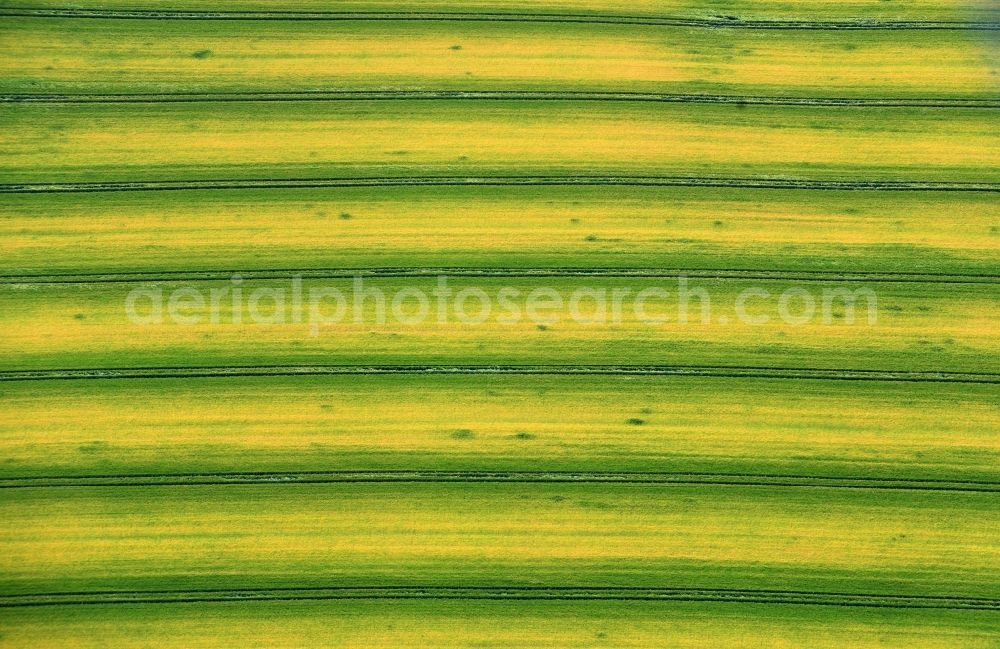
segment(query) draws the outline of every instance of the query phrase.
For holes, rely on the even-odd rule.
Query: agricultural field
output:
[[[641,0],[627,4],[605,0],[0,0],[0,647],[929,647],[996,647],[1000,633],[1000,162],[1000,9],[986,0]]]
[[[874,381],[863,386],[847,381],[715,377],[498,375],[423,376],[385,375],[149,378],[11,382],[4,386],[2,441],[6,452],[4,478],[13,484],[31,481],[59,483],[268,480],[262,469],[288,473],[288,478],[333,480],[338,472],[417,472],[497,472],[496,479],[517,479],[522,472],[539,473],[538,479],[557,477],[557,472],[609,473],[608,481],[625,477],[685,481],[758,481],[771,474],[774,482],[828,478],[852,480],[968,481],[983,489],[996,482],[1000,449],[990,424],[996,418],[995,387],[987,384]],[[270,433],[278,426],[285,427],[280,437]],[[129,436],[111,434],[124,428]]]
[[[0,260],[0,276],[159,273],[175,277],[204,276],[212,270],[199,262],[211,258],[218,268],[237,269],[260,276],[275,268],[295,268],[303,273],[373,268],[532,269],[756,271],[839,272],[846,275],[990,275],[1000,261],[997,226],[1000,210],[991,193],[847,189],[818,191],[770,188],[612,185],[549,186],[435,185],[437,186],[281,188],[104,193],[24,193],[5,196],[5,253]]]
[[[9,46],[17,64],[0,86],[1,91],[100,94],[178,92],[234,94],[246,92],[331,91],[539,91],[549,96],[584,92],[725,93],[743,95],[788,95],[809,99],[877,96],[883,99],[951,98],[958,101],[993,100],[996,81],[986,60],[976,51],[980,34],[948,30],[931,40],[918,31],[888,41],[874,31],[824,31],[805,41],[796,31],[745,30],[722,39],[712,30],[615,24],[475,22],[458,29],[446,22],[308,21],[245,24],[221,21],[198,21],[194,24],[151,20],[110,25],[67,18],[41,21],[28,17],[10,19],[19,36]],[[330,79],[330,59],[336,59],[336,76]]]
[[[433,101],[242,102],[93,104],[13,102],[3,107],[7,154],[0,163],[0,181],[14,185],[37,185],[41,177],[65,190],[65,183],[120,182],[169,182],[184,188],[186,182],[231,179],[259,186],[260,179],[283,180],[400,177],[594,177],[612,180],[629,176],[708,177],[789,176],[850,183],[860,178],[877,182],[917,181],[913,188],[940,189],[948,181],[973,190],[1000,181],[1000,137],[990,117],[992,109],[955,107],[943,121],[939,107],[868,107],[705,105],[686,103],[635,103],[523,100],[505,101],[448,99]]]

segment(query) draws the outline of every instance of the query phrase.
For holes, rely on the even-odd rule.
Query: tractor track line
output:
[[[670,376],[812,380],[883,381],[891,382],[1000,384],[1000,373],[929,371],[760,367],[752,366],[684,366],[636,365],[393,365],[372,366],[350,365],[283,365],[279,366],[212,366],[54,369],[0,371],[0,382],[68,380],[203,378],[294,376],[389,375],[531,375],[554,376]]]
[[[56,8],[25,8],[10,7],[0,9],[0,16],[50,18],[117,20],[335,21],[475,22],[597,24],[725,29],[834,31],[843,30],[883,31],[914,30],[1000,31],[1000,23],[992,21],[883,20],[873,19],[833,20],[787,20],[742,18],[735,16],[693,17],[591,14],[453,12],[341,12],[319,11],[206,11],[162,10],[115,10]]]

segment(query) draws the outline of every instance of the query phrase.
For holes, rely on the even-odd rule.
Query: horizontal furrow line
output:
[[[1000,108],[1000,99],[952,98],[879,98],[764,96],[662,93],[639,92],[524,91],[419,91],[413,90],[357,91],[339,91],[156,93],[116,94],[0,94],[0,103],[45,103],[78,104],[240,102],[298,102],[408,100],[474,100],[639,102],[795,106],[963,108]]]
[[[928,479],[751,474],[745,473],[649,472],[481,471],[328,471],[148,474],[127,475],[0,477],[0,489],[78,487],[113,487],[318,484],[331,483],[580,483],[591,484],[692,485],[915,490],[923,491],[1000,493],[1000,484],[986,481]]]
[[[748,19],[733,16],[720,16],[701,19],[697,18],[588,14],[441,12],[341,12],[319,11],[200,11],[178,10],[130,10],[6,8],[0,10],[0,16],[17,17],[162,20],[244,20],[267,21],[408,21],[562,23],[613,24],[656,26],[672,26],[717,29],[820,30],[1000,30],[1000,24],[990,21],[899,21],[863,19],[832,21]]]
[[[595,277],[612,278],[689,278],[696,279],[822,282],[826,281],[942,284],[987,284],[1000,283],[1000,275],[953,273],[923,273],[729,269],[589,268],[481,268],[459,267],[396,267],[370,268],[304,268],[118,272],[114,273],[76,273],[33,275],[0,275],[0,285],[42,284],[46,285],[216,281],[230,279],[237,276],[244,280],[270,280],[297,277],[305,279],[329,279],[409,277],[420,278],[434,277],[533,278]]]
[[[755,177],[645,176],[444,176],[412,177],[225,179],[211,180],[32,183],[0,184],[0,193],[74,193],[107,192],[245,189],[275,189],[349,187],[434,186],[652,186],[675,187],[722,187],[764,189],[884,191],[1000,192],[1000,182],[950,182],[887,180],[827,180]]]
[[[328,587],[233,590],[213,589],[181,591],[175,590],[78,593],[52,593],[0,596],[0,608],[39,606],[255,601],[338,600],[358,599],[379,600],[514,600],[621,601],[695,601],[737,603],[786,604],[887,608],[915,608],[1000,611],[1000,600],[990,598],[857,594],[796,591],[684,588],[520,587],[388,586],[384,587]]]
[[[297,365],[293,366],[157,367],[20,370],[0,371],[0,382],[49,380],[183,378],[294,376],[381,375],[540,375],[551,376],[584,375],[689,376],[714,377],[800,379],[1000,384],[1000,374],[992,373],[799,368],[719,366],[566,365],[496,365],[492,366],[424,365],[371,366],[349,365]]]

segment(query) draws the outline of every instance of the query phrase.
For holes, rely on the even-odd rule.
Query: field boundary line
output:
[[[32,275],[0,275],[0,285],[45,285],[190,282],[228,280],[235,276],[245,280],[282,280],[294,277],[305,279],[402,278],[433,278],[443,276],[458,278],[563,278],[582,277],[605,278],[683,278],[724,281],[739,280],[818,282],[855,282],[945,284],[1000,284],[1000,275],[980,273],[939,273],[854,271],[722,269],[642,268],[619,267],[587,268],[558,267],[518,268],[442,267],[360,267],[356,268],[297,268],[143,271],[75,273],[52,273]]]
[[[410,21],[433,22],[494,22],[596,24],[681,27],[713,29],[809,30],[938,30],[993,31],[1000,30],[1000,23],[992,21],[886,20],[860,18],[851,20],[787,20],[743,18],[735,16],[721,16],[702,18],[670,16],[591,14],[518,13],[512,12],[366,12],[300,11],[202,11],[180,10],[111,10],[68,8],[28,8],[9,7],[0,9],[0,17],[21,17],[121,20],[224,20],[247,21]]]
[[[733,366],[595,365],[368,365],[276,365],[272,366],[211,366],[48,369],[0,370],[0,382],[62,380],[79,380],[299,376],[386,375],[463,375],[624,376],[704,377],[909,382],[1000,384],[1000,373],[855,369],[841,369]]]
[[[335,600],[389,600],[606,601],[712,602],[742,604],[752,603],[884,608],[904,608],[1000,611],[1000,600],[993,598],[949,596],[868,594],[799,591],[704,588],[671,588],[504,586],[379,586],[336,586],[332,587],[289,587],[254,589],[214,589],[82,592],[70,593],[43,593],[0,596],[0,608],[56,606],[189,603],[196,602]]]
[[[544,91],[406,90],[366,91],[362,90],[325,90],[327,91],[138,93],[24,94],[14,93],[0,94],[0,103],[79,104],[257,102],[408,101],[460,100],[630,102],[753,105],[848,107],[870,108],[893,107],[984,109],[1000,109],[1000,98],[897,97],[814,97],[700,94],[599,91]]]
[[[0,477],[0,489],[77,488],[109,487],[113,488],[251,485],[374,484],[504,483],[509,484],[596,484],[619,485],[812,488],[897,490],[949,492],[1000,493],[1000,482],[961,480],[845,476],[822,476],[737,473],[678,472],[502,471],[442,471],[424,470],[370,471],[354,471],[230,472],[139,474],[114,474],[83,476],[46,476]]]
[[[587,176],[410,176],[388,177],[310,178],[171,180],[88,182],[9,183],[0,184],[0,193],[69,193],[210,190],[281,189],[311,188],[421,186],[440,187],[465,186],[603,186],[735,188],[793,190],[974,192],[1000,192],[1000,182],[966,182],[891,180],[826,180],[780,177],[637,176],[599,175]]]

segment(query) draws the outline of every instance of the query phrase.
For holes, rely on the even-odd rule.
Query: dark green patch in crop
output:
[[[108,443],[100,440],[94,441],[82,444],[78,447],[78,451],[81,453],[90,455],[107,451],[110,447]]]

